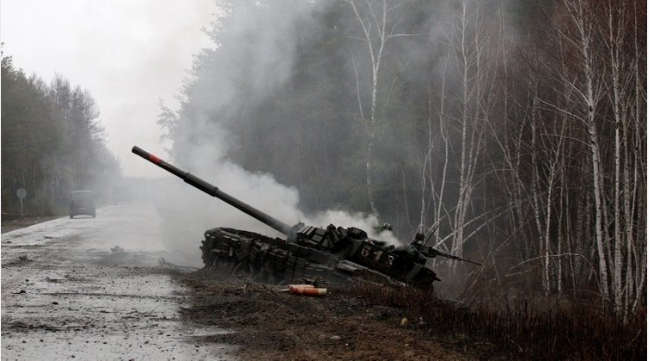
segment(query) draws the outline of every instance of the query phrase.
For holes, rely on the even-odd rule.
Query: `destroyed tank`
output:
[[[248,231],[222,227],[207,230],[201,248],[203,262],[207,270],[220,270],[231,274],[248,273],[254,280],[276,284],[289,283],[295,280],[316,279],[339,285],[357,281],[361,281],[391,285],[409,285],[422,289],[431,288],[434,281],[440,281],[431,266],[433,257],[440,256],[460,261],[474,262],[441,252],[427,245],[422,234],[418,234],[410,244],[396,247],[371,239],[365,231],[354,227],[338,227],[331,224],[324,228],[300,224],[291,226],[229,195],[213,185],[160,159],[134,145],[132,152],[182,179],[187,183],[206,193],[223,201],[283,234],[286,238],[275,238]]]

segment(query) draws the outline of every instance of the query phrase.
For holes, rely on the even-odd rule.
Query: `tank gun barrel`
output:
[[[223,201],[245,213],[278,231],[288,236],[292,233],[292,227],[285,223],[280,221],[261,211],[237,199],[222,191],[217,187],[189,173],[182,170],[146,151],[134,145],[132,152],[150,162],[180,178],[187,183],[206,193]]]

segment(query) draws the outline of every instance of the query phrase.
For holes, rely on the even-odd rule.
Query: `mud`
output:
[[[293,295],[282,291],[285,287],[260,284],[241,279],[229,280],[213,276],[197,275],[182,275],[177,280],[192,290],[190,306],[180,310],[181,317],[189,323],[208,326],[218,325],[234,331],[233,333],[206,336],[201,339],[206,343],[224,343],[237,346],[230,350],[230,354],[241,360],[473,360],[472,355],[464,351],[452,340],[437,339],[420,327],[417,320],[410,320],[402,309],[376,305],[369,301],[351,296],[343,290],[331,290],[326,296],[314,297]]]

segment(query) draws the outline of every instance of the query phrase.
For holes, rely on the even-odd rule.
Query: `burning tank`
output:
[[[232,274],[247,273],[255,280],[277,284],[288,283],[300,279],[321,279],[334,284],[345,284],[355,280],[392,285],[409,285],[422,289],[428,289],[439,279],[431,266],[433,258],[437,256],[478,264],[472,261],[441,252],[427,245],[423,234],[418,234],[410,244],[396,247],[371,239],[365,231],[354,227],[338,227],[331,224],[324,228],[301,224],[291,226],[229,195],[213,185],[160,159],[134,145],[132,152],[173,174],[200,190],[223,201],[285,235],[286,239],[269,237],[261,234],[231,228],[221,227],[207,230],[201,248],[203,262],[207,270],[218,270]]]

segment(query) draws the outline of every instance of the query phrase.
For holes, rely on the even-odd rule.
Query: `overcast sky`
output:
[[[158,101],[161,97],[170,108],[176,109],[178,104],[175,99],[191,65],[193,56],[202,48],[214,46],[201,29],[208,26],[217,10],[214,0],[195,0],[187,1],[165,0],[0,0],[0,38],[4,45],[4,55],[13,57],[14,67],[23,69],[27,75],[35,74],[49,83],[57,73],[68,79],[72,86],[80,86],[90,91],[100,110],[100,120],[106,131],[107,146],[119,159],[125,176],[159,176],[161,172],[130,153],[131,147],[137,145],[155,154],[165,156],[159,141],[161,132],[155,121],[160,112]]]

